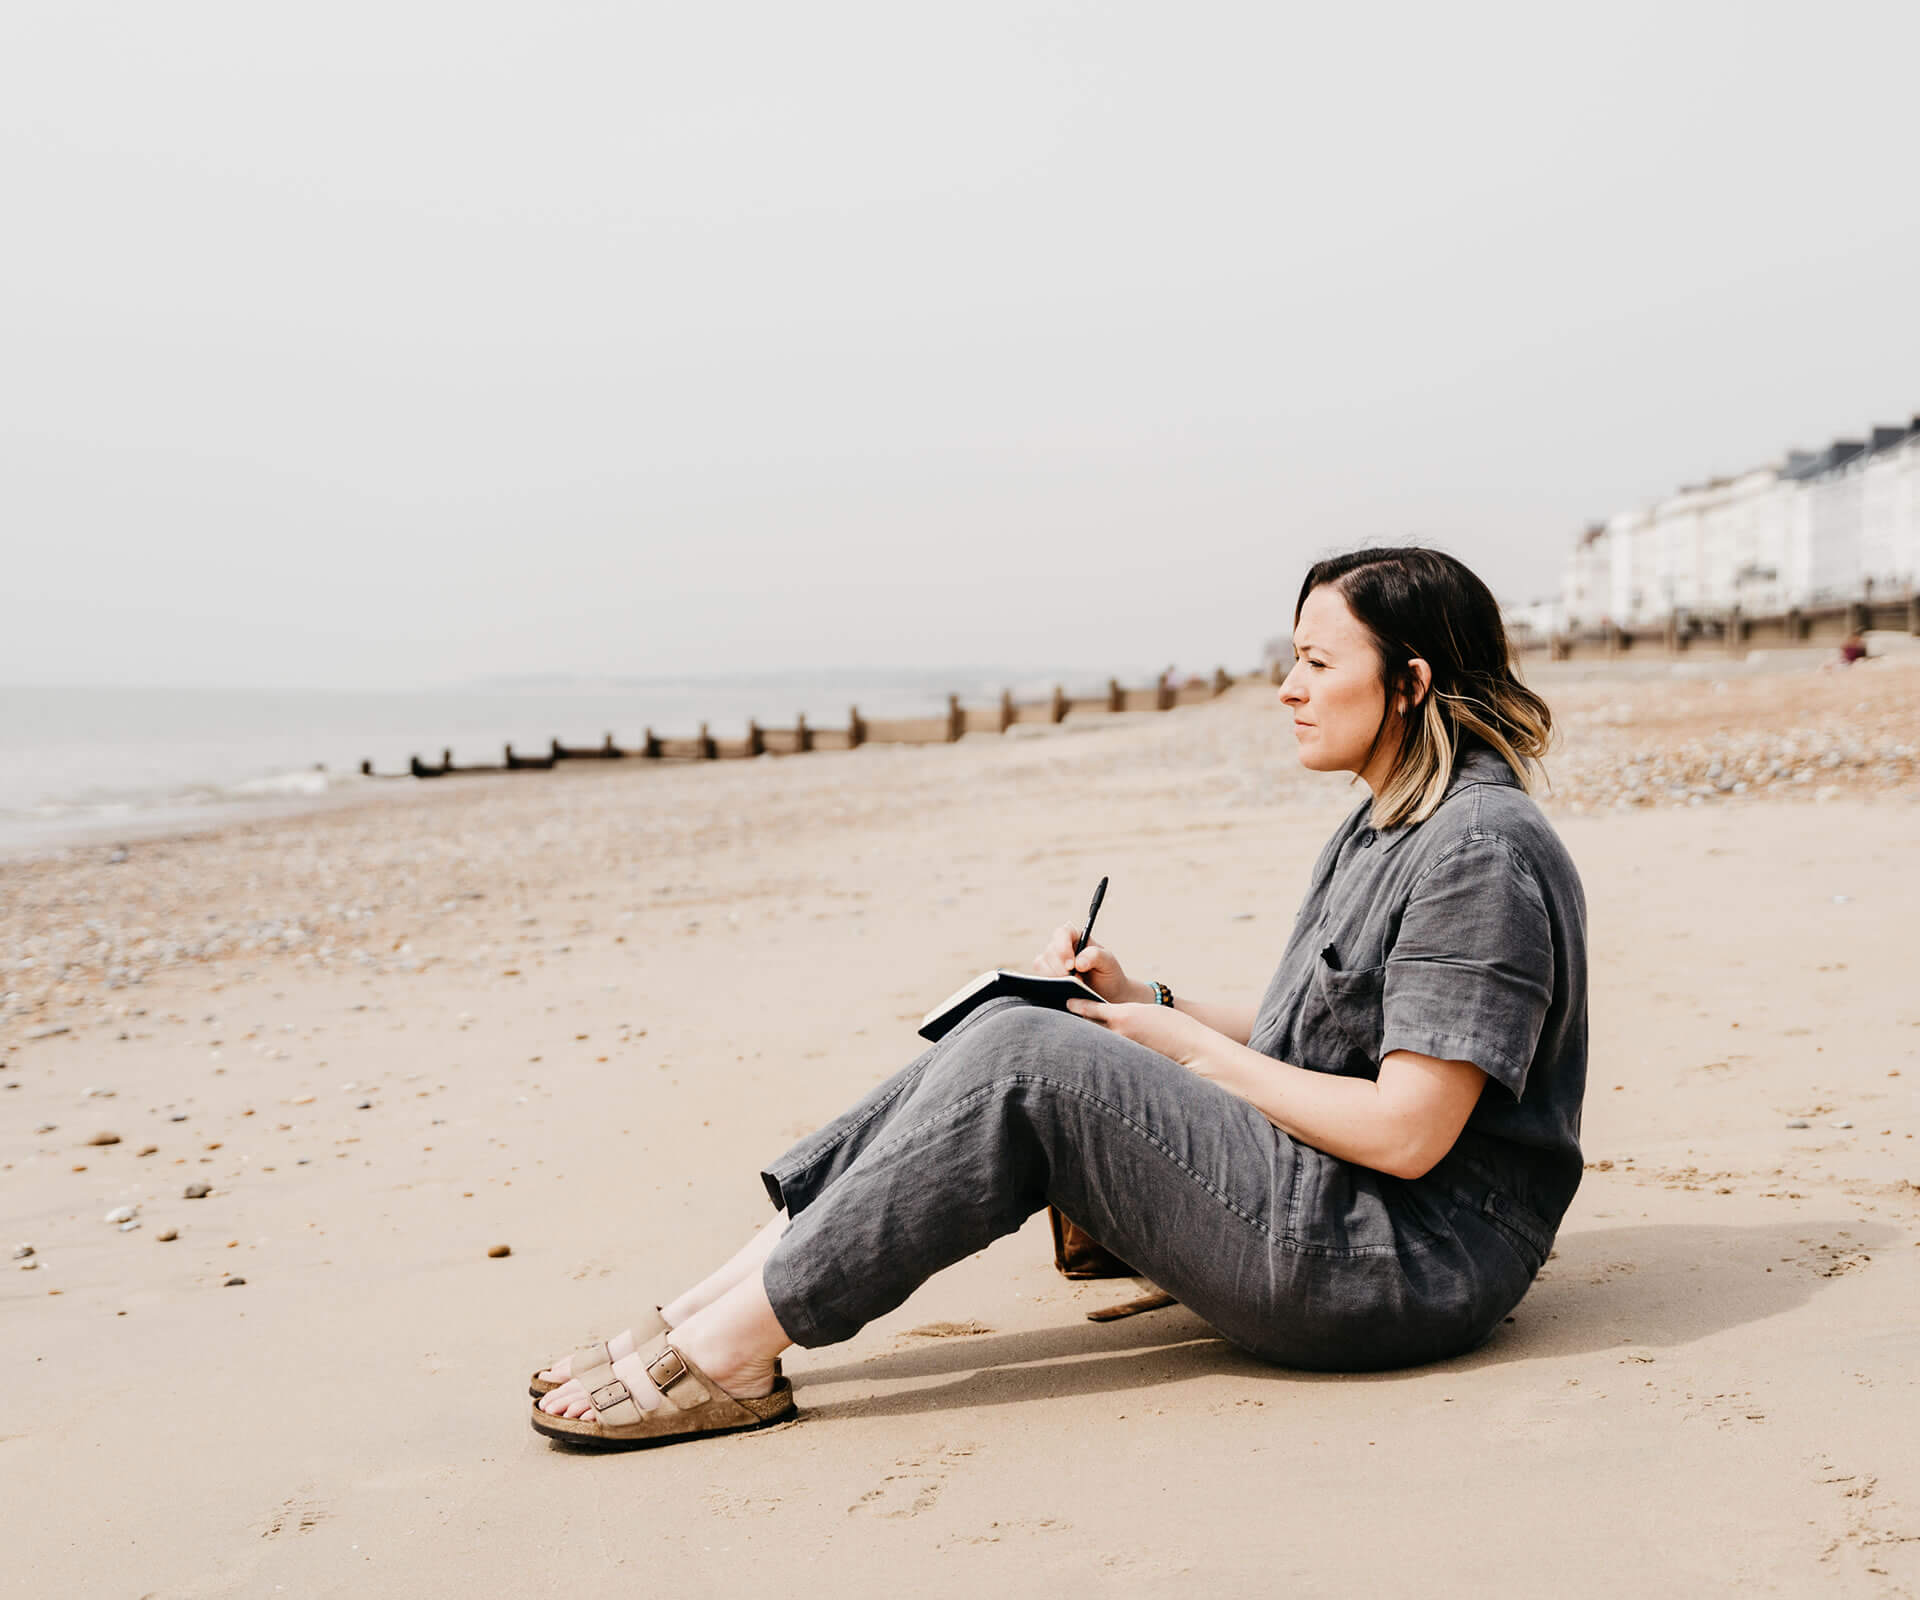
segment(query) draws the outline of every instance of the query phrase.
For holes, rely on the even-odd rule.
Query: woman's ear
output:
[[[1409,679],[1411,705],[1417,707],[1425,701],[1432,685],[1432,674],[1430,666],[1424,659],[1415,657],[1408,661],[1406,671]],[[1408,702],[1404,699],[1398,703],[1398,708],[1404,716],[1408,709]]]

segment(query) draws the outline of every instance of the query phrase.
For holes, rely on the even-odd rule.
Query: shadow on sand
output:
[[[1456,1371],[1558,1358],[1622,1347],[1671,1348],[1792,1310],[1899,1236],[1890,1227],[1857,1221],[1844,1231],[1829,1222],[1787,1221],[1758,1227],[1676,1224],[1613,1228],[1564,1234],[1553,1259],[1510,1321],[1487,1345],[1441,1365]],[[835,1383],[871,1384],[950,1376],[952,1381],[905,1391],[805,1404],[807,1416],[890,1416],[1127,1391],[1225,1372],[1266,1383],[1402,1381],[1408,1371],[1347,1374],[1296,1371],[1273,1367],[1229,1345],[1184,1306],[1104,1325],[1085,1322],[1021,1333],[935,1339],[855,1363],[808,1369],[796,1375],[802,1388]],[[1115,1300],[1125,1297],[1125,1284],[1115,1284]]]

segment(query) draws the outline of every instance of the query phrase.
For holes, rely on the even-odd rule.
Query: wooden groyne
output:
[[[498,764],[455,764],[451,748],[443,750],[437,765],[412,755],[407,773],[376,773],[372,761],[361,762],[362,775],[427,779],[461,775],[550,770],[562,762],[623,760],[688,761],[739,759],[856,748],[863,745],[955,743],[969,733],[1003,733],[1018,723],[1058,724],[1068,719],[1128,712],[1161,711],[1208,701],[1227,691],[1238,680],[1220,668],[1208,679],[1195,677],[1176,683],[1168,673],[1144,688],[1128,688],[1111,678],[1103,694],[1070,696],[1057,684],[1045,700],[1016,700],[1009,690],[988,706],[963,706],[958,695],[948,695],[945,714],[915,718],[869,719],[852,705],[845,727],[817,727],[798,715],[791,726],[773,727],[749,720],[744,738],[725,739],[714,736],[704,721],[693,736],[666,736],[646,727],[638,743],[623,748],[610,731],[599,746],[567,746],[555,737],[544,753],[525,753],[508,743]]]

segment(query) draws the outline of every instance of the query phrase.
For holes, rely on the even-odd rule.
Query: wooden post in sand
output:
[[[1805,637],[1806,631],[1805,620],[1799,606],[1790,607],[1786,615],[1786,638],[1788,643],[1797,643]]]
[[[1124,692],[1116,679],[1110,677],[1108,687],[1108,703],[1107,708],[1110,713],[1118,713],[1124,709]]]
[[[849,713],[848,745],[850,749],[859,747],[865,742],[866,726],[859,713],[857,706],[850,706]]]
[[[1907,627],[1909,635],[1920,636],[1920,591],[1910,592],[1907,602]]]
[[[1014,703],[1010,689],[1003,689],[1000,699],[999,714],[999,731],[1004,734],[1012,725],[1015,719]]]
[[[1212,682],[1212,694],[1217,697],[1227,692],[1232,686],[1232,678],[1223,667],[1217,667]]]
[[[657,759],[661,756],[661,750],[660,741],[650,726],[644,729],[640,753],[644,758]]]
[[[964,731],[964,715],[957,695],[949,694],[946,721],[945,742],[956,742],[961,738]]]
[[[1161,671],[1156,682],[1156,710],[1165,711],[1173,708],[1175,701],[1175,693],[1169,672]]]
[[[697,745],[699,758],[709,760],[718,759],[717,744],[709,734],[709,724],[703,721],[699,726]]]
[[[1746,621],[1740,608],[1736,603],[1728,612],[1725,624],[1725,643],[1728,655],[1738,657],[1745,655],[1744,644],[1746,636]]]
[[[1063,687],[1057,684],[1053,687],[1049,710],[1049,721],[1057,725],[1065,719],[1068,709],[1068,700]]]
[[[369,777],[373,776],[373,765],[371,760],[363,760],[360,766],[360,771],[363,776]]]
[[[811,731],[808,727],[804,713],[796,714],[795,725],[795,747],[797,753],[809,752],[813,748]]]
[[[748,757],[756,757],[765,753],[765,744],[763,732],[755,720],[748,719],[746,747]]]

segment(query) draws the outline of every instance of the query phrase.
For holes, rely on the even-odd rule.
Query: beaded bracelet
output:
[[[1164,983],[1154,980],[1148,980],[1155,995],[1155,1003],[1161,1006],[1174,1007],[1174,1001],[1171,991]]]

